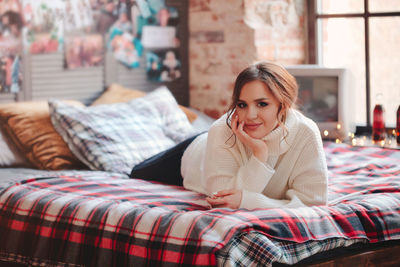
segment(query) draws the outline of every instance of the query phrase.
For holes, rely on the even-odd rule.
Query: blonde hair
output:
[[[295,108],[295,103],[297,99],[298,91],[298,86],[295,78],[283,67],[275,63],[267,62],[260,62],[255,64],[251,65],[246,68],[238,75],[236,79],[232,96],[231,104],[228,110],[228,115],[226,121],[227,125],[231,128],[230,123],[232,113],[234,112],[238,102],[242,88],[246,84],[253,81],[260,81],[264,83],[278,101],[280,104],[277,115],[278,126],[284,125],[286,118],[286,111],[291,108]]]

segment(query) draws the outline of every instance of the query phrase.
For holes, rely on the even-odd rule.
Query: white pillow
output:
[[[156,154],[169,148],[195,134],[194,130],[183,111],[179,108],[175,99],[169,90],[164,86],[140,98],[133,99],[130,102],[86,107],[76,107],[61,101],[50,100],[49,104],[51,120],[55,128],[65,141],[74,155],[93,170],[100,170],[124,173],[128,174],[135,165]]]
[[[25,165],[27,164],[21,153],[18,152],[17,148],[10,143],[4,135],[1,129],[0,130],[0,167],[8,167],[12,166]]]

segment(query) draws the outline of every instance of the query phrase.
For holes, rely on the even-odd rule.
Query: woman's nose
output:
[[[257,118],[257,109],[255,107],[249,106],[248,111],[247,109],[247,114],[246,114],[248,119],[253,119]]]

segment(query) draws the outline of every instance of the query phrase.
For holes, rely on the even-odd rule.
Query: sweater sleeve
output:
[[[325,155],[323,149],[321,140],[319,136],[312,136],[305,142],[299,155],[293,166],[293,171],[288,180],[288,189],[286,193],[285,199],[273,199],[268,197],[261,193],[244,190],[242,192],[242,199],[240,207],[249,209],[260,208],[298,207],[316,205],[323,205],[327,203],[327,171]]]
[[[225,126],[220,124],[210,129],[207,143],[204,174],[204,186],[209,195],[215,192],[226,189],[243,189],[255,192],[261,193],[274,173],[274,169],[259,161],[255,156],[251,155],[249,158],[242,153],[236,144],[230,145],[228,141],[232,141],[234,137],[231,132],[227,130]]]

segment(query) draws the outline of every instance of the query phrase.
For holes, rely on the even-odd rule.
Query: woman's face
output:
[[[236,112],[239,117],[239,122],[244,121],[244,131],[252,138],[260,139],[268,134],[277,127],[277,115],[280,104],[267,86],[263,82],[255,80],[245,84],[242,88],[236,108]]]

